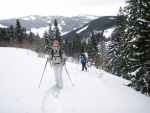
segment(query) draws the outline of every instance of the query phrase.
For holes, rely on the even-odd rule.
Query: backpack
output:
[[[61,59],[62,61],[62,54],[63,54],[62,50],[59,50],[59,55],[61,56],[59,56]],[[51,53],[53,59],[54,55],[54,50],[52,49],[50,53]]]
[[[81,56],[81,61],[82,63],[86,63],[87,59],[86,56]]]

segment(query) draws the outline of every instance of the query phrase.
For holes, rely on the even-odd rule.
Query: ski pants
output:
[[[55,80],[57,87],[62,88],[63,86],[62,75],[63,65],[54,65],[53,68],[54,70]]]
[[[86,71],[87,71],[86,63],[82,63],[82,70],[83,72],[85,67]]]

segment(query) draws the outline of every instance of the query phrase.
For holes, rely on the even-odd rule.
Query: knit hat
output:
[[[53,45],[59,45],[59,44],[58,40],[54,40]]]

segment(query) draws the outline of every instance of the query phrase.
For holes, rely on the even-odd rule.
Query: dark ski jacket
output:
[[[81,59],[81,63],[87,63],[88,60],[86,56],[84,55],[86,54],[81,54],[81,56],[79,56],[79,59]]]

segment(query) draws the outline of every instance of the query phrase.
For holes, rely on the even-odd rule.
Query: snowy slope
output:
[[[0,24],[0,28],[7,28],[7,26],[4,26]]]
[[[150,113],[150,98],[122,84],[127,84],[129,81],[126,80],[107,73],[101,70],[97,70],[97,69],[93,67],[89,68],[89,72],[81,72],[81,64],[75,64],[68,62],[66,63],[66,67],[75,86],[72,86],[67,74],[64,69],[62,74],[64,83],[64,87],[60,93],[58,98],[55,98],[52,92],[52,88],[55,83],[53,72],[49,64],[47,65],[42,82],[40,89],[38,87],[41,77],[46,60],[46,59],[37,57],[37,54],[32,51],[27,50],[23,49],[9,48],[0,48],[0,92],[1,90],[0,97],[0,113]],[[102,78],[99,77],[100,73],[102,73]]]
[[[104,34],[103,35],[107,38],[109,38],[114,30],[114,28],[111,28],[104,30]]]

